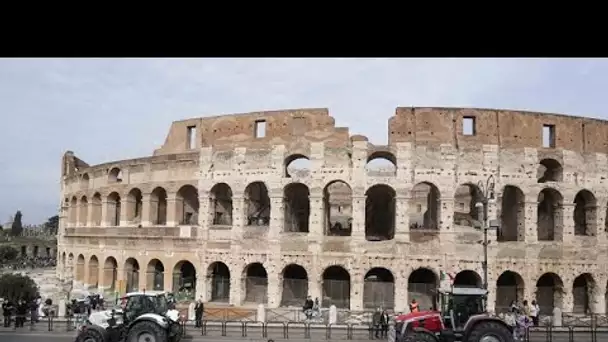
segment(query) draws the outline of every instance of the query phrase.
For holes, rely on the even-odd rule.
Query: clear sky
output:
[[[163,143],[172,121],[193,117],[264,110],[310,107],[328,107],[338,126],[349,126],[353,134],[365,134],[375,143],[385,143],[387,139],[387,121],[398,106],[452,106],[520,109],[604,118],[608,115],[606,104],[608,84],[608,60],[514,59],[336,59],[332,60],[316,59],[198,59],[0,59],[0,109],[2,142],[0,148],[0,223],[5,221],[18,210],[22,210],[24,223],[41,223],[57,212],[59,201],[60,162],[64,151],[71,150],[89,164],[149,155]]]

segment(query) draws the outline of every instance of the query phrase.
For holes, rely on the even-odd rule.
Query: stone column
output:
[[[595,224],[596,222],[595,232],[598,242],[605,243],[606,239],[606,217],[605,213],[607,212],[606,203],[602,200],[600,205],[599,202],[595,212],[596,219]]]
[[[562,293],[558,293],[556,297],[559,297],[555,299],[556,306],[560,304],[561,300],[561,306],[562,312],[571,313],[573,310],[574,305],[573,290],[572,283],[569,279],[564,282]]]
[[[207,191],[199,191],[199,195],[198,224],[201,229],[201,233],[199,237],[202,239],[206,240],[208,237],[210,222],[209,208],[210,206],[209,195]]]
[[[79,201],[78,201],[75,207],[75,213],[74,218],[75,216],[74,225],[75,227],[79,227],[82,219],[80,216],[81,216],[81,209],[82,203]]]
[[[207,279],[206,275],[197,275],[196,286],[195,296],[195,300],[202,299],[205,303],[209,300],[207,292],[208,292],[207,285]]]
[[[350,306],[350,310],[355,311],[359,311],[363,310],[363,297],[364,285],[362,280],[362,276],[358,274],[354,274],[351,278],[351,291]]]
[[[277,272],[270,272],[268,278],[268,285],[267,289],[268,297],[267,307],[272,308],[278,308],[280,305],[282,292],[281,289],[281,283],[279,275]]]
[[[230,296],[229,303],[234,306],[241,306],[243,299],[242,293],[245,289],[242,288],[243,279],[240,274],[231,275],[230,280]]]
[[[575,205],[572,203],[563,203],[561,208],[556,209],[554,214],[555,230],[555,241],[562,241],[566,243],[572,242],[574,235],[574,211]]]
[[[92,197],[88,204],[87,215],[86,222],[86,226],[91,227],[95,226],[94,217],[93,215],[95,210],[95,202],[94,204]]]
[[[90,274],[90,258],[89,260],[85,260],[85,262],[83,266],[84,270],[83,271],[83,287],[86,289],[88,289],[91,284],[89,284]]]
[[[233,241],[239,241],[242,239],[245,222],[245,215],[244,211],[245,203],[244,195],[240,194],[233,196],[233,206],[232,211],[233,223],[231,232]]]
[[[596,284],[590,290],[590,309],[593,314],[597,314],[604,315],[606,312],[606,304],[605,299],[606,301],[605,291],[604,287],[599,284],[606,284],[606,278],[596,279]]]
[[[308,293],[311,297],[313,300],[317,298],[318,298],[320,303],[322,303],[322,281],[319,275],[316,272],[312,273],[312,271],[310,275],[309,273],[308,286]]]
[[[365,240],[365,212],[366,196],[358,191],[356,195],[353,191],[352,202],[352,215],[353,219],[352,224],[352,232],[351,241],[356,242],[360,242]]]
[[[524,205],[525,207],[524,216],[525,238],[525,243],[536,243],[538,240],[538,230],[537,226],[538,214],[538,203],[535,199],[534,201],[526,201]]]
[[[128,214],[128,213],[131,208],[130,209],[130,204],[128,200],[124,200],[126,201],[121,201],[119,224],[119,226],[120,226],[124,227],[129,225]]]
[[[107,198],[107,197],[103,199],[102,198],[101,218],[101,224],[99,224],[103,227],[108,227],[109,225],[109,212],[108,208],[109,204]]]
[[[309,198],[310,204],[309,227],[309,238],[318,241],[322,240],[324,233],[324,217],[323,192],[315,192],[310,194]]]
[[[271,240],[278,240],[284,224],[284,201],[282,193],[274,192],[270,195],[271,208],[270,213],[270,223],[268,237]]]
[[[151,193],[142,193],[142,198],[141,219],[141,223],[142,227],[148,227],[152,225],[151,214]]]
[[[399,194],[396,198],[395,229],[395,237],[396,241],[401,242],[409,242],[409,224],[410,226],[409,217],[409,208],[410,196],[399,196]],[[407,283],[406,288],[407,290]]]
[[[395,296],[394,311],[398,313],[399,312],[407,312],[408,308],[409,301],[408,284],[408,277],[397,273],[395,279]]]
[[[453,233],[453,224],[454,202],[454,197],[453,195],[449,197],[442,197],[437,201],[439,202],[437,215],[438,217],[438,221],[437,223],[441,241],[453,241],[455,235]]]
[[[177,227],[178,225],[176,214],[177,193],[168,193],[167,196],[167,213],[166,226],[171,227]]]

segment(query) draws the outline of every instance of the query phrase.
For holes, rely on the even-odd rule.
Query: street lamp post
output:
[[[499,223],[493,220],[489,223],[488,216],[488,207],[489,201],[494,200],[495,196],[495,190],[494,192],[495,183],[494,176],[490,175],[484,184],[483,180],[478,182],[478,187],[481,192],[480,200],[475,205],[478,212],[478,227],[483,230],[483,239],[482,243],[483,247],[483,261],[482,265],[483,271],[483,287],[486,291],[488,288],[488,246],[490,242],[488,239],[488,230],[493,229],[499,229]]]

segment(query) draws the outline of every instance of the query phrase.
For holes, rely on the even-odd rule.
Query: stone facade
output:
[[[487,195],[487,222],[500,222],[500,231],[489,230],[488,261],[489,306],[502,309],[512,300],[537,299],[546,314],[556,305],[566,312],[605,312],[605,297],[608,274],[603,260],[607,254],[606,234],[608,125],[601,120],[502,110],[434,108],[398,108],[389,122],[389,145],[372,145],[365,136],[350,134],[348,129],[337,127],[326,109],[302,109],[200,118],[174,122],[164,144],[149,157],[90,166],[69,151],[63,156],[58,264],[60,278],[73,269],[76,282],[108,289],[117,280],[124,280],[130,289],[155,288],[173,289],[194,288],[197,296],[209,301],[225,301],[237,306],[260,302],[272,307],[301,304],[307,294],[352,310],[383,306],[403,311],[413,297],[430,305],[431,289],[439,285],[441,275],[448,274],[457,285],[482,286],[483,232],[476,228],[484,223],[484,213],[477,208]],[[386,166],[377,170],[370,166],[378,159],[384,159]],[[307,160],[307,168],[295,160]]]

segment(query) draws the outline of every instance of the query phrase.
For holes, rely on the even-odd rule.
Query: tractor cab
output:
[[[446,328],[451,328],[453,331],[464,330],[467,324],[472,317],[484,314],[486,313],[487,290],[477,288],[455,287],[448,291],[438,291],[440,309],[444,324]]]

